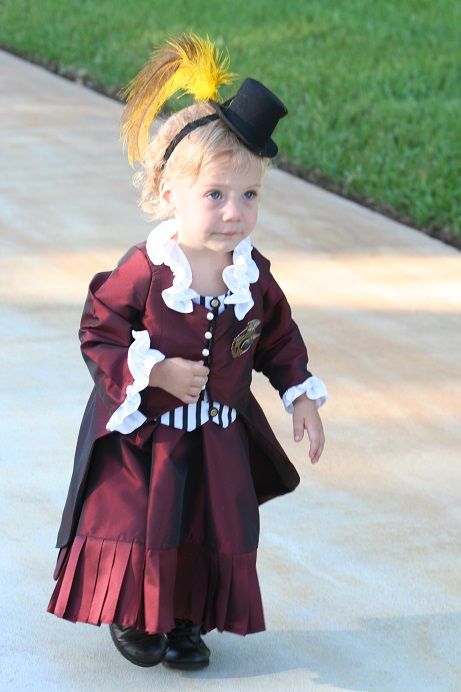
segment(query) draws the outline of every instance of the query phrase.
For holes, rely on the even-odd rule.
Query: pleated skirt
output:
[[[151,633],[171,631],[175,618],[188,619],[209,631],[215,628],[243,635],[266,629],[256,569],[256,559],[259,536],[259,510],[250,468],[246,430],[239,418],[227,428],[221,428],[210,421],[190,433],[161,425],[153,429],[145,425],[128,435],[111,434],[96,441],[77,532],[73,542],[60,551],[55,572],[57,583],[47,610],[67,620],[97,624],[112,623],[141,629]]]

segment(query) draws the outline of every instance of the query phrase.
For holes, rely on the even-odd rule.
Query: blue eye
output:
[[[220,191],[216,190],[210,191],[212,192],[207,193],[207,197],[215,201],[220,199],[221,197],[221,195]]]
[[[256,191],[252,190],[249,190],[244,193],[244,198],[247,200],[251,200],[257,197],[257,195]]]

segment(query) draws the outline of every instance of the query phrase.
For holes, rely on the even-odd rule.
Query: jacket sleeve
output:
[[[282,397],[286,390],[303,382],[312,376],[307,368],[308,360],[307,351],[298,327],[292,318],[290,306],[282,290],[273,277],[267,266],[267,271],[262,273],[263,295],[263,310],[264,318],[259,339],[255,351],[254,366],[255,370],[263,372]]]
[[[263,288],[263,310],[264,318],[260,338],[256,347],[254,367],[257,371],[262,371],[268,378],[271,383],[279,392],[287,413],[293,413],[293,401],[299,396],[305,393],[308,398],[316,401],[317,408],[321,406],[328,400],[328,393],[324,382],[307,370],[308,358],[307,351],[298,327],[292,318],[290,306],[282,290],[270,272],[270,262],[256,251],[260,270],[261,281]]]
[[[103,272],[96,275],[91,282],[84,308],[79,333],[82,354],[95,383],[96,389],[107,409],[109,417],[119,407],[126,398],[127,388],[132,385],[135,378],[129,368],[128,353],[134,338],[133,330],[141,327],[144,309],[152,277],[151,267],[147,258],[139,247],[134,247],[121,259],[117,267],[111,272]]]

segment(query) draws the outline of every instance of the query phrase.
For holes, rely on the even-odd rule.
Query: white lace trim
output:
[[[293,401],[302,394],[306,394],[309,399],[315,400],[318,408],[319,408],[328,400],[328,393],[324,382],[319,378],[315,376],[311,376],[300,384],[290,388],[284,393],[282,398],[285,408],[288,413],[293,413]]]
[[[127,362],[130,372],[134,378],[133,383],[127,386],[125,399],[112,415],[105,428],[110,431],[116,431],[126,434],[130,433],[144,423],[147,418],[138,410],[141,402],[140,392],[148,386],[150,373],[154,365],[164,360],[165,355],[158,350],[150,348],[150,338],[147,330],[139,331],[132,330],[134,340],[128,350]]]
[[[193,311],[192,299],[198,295],[196,291],[190,287],[192,282],[192,272],[188,259],[173,237],[177,233],[178,227],[176,219],[170,219],[158,225],[148,236],[146,246],[147,254],[154,265],[164,264],[170,267],[174,277],[172,286],[162,291],[162,298],[168,307],[179,312],[188,313]],[[227,304],[233,304],[236,318],[241,321],[254,305],[249,285],[256,282],[259,277],[259,270],[251,256],[252,246],[249,236],[236,245],[233,254],[233,264],[226,267],[222,274],[224,282],[232,293],[223,300]]]

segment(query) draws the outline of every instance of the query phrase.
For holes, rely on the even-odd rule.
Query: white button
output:
[[[209,355],[209,350],[205,348],[202,351],[202,355],[206,357],[207,356]]]
[[[210,321],[214,319],[214,314],[212,312],[208,312],[207,315],[207,319]]]
[[[212,333],[208,331],[204,333],[204,335],[207,340],[210,340],[212,337]]]

